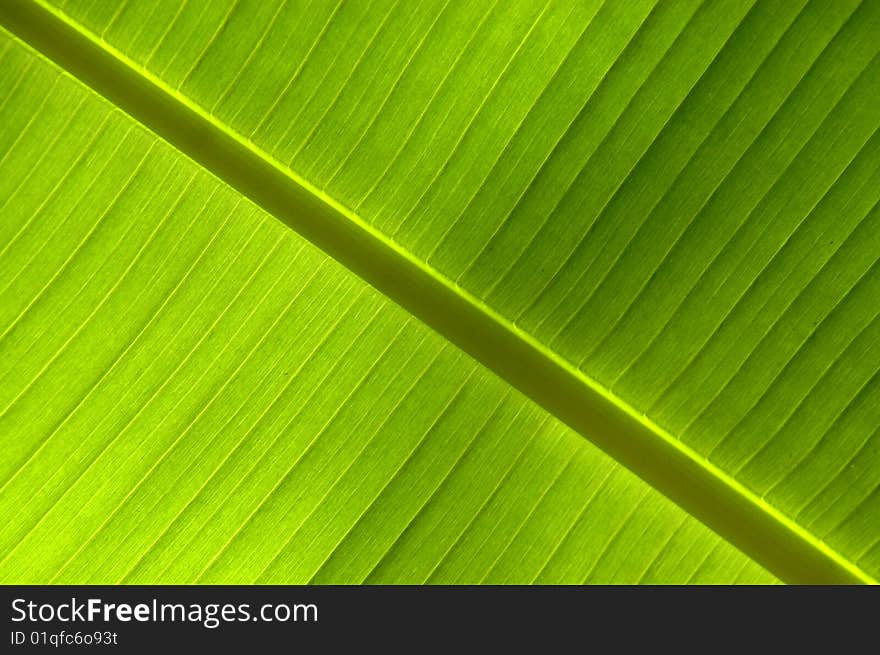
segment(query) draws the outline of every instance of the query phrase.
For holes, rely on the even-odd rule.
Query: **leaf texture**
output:
[[[821,550],[870,580],[880,575],[880,415],[877,302],[878,215],[880,52],[880,3],[851,1],[569,2],[203,2],[58,3],[59,18],[136,65],[209,118],[365,222],[383,239],[545,350],[562,368],[573,370],[687,452],[798,530]],[[17,248],[10,270],[16,271],[32,254]],[[68,256],[58,250],[45,272]]]
[[[0,580],[6,583],[529,582],[686,582],[773,581],[765,571],[627,471],[316,249],[128,118],[6,36],[2,48],[2,244],[0,431],[3,441],[0,541]]]

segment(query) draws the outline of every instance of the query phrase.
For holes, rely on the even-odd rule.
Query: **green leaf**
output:
[[[768,581],[772,577],[641,481],[333,261],[129,119],[9,38],[2,39],[2,119],[3,269],[2,311],[0,425],[4,449],[0,511],[11,519],[0,528],[0,574],[4,582],[395,582]]]
[[[5,578],[159,581],[442,580],[548,581],[686,579],[695,568],[730,583],[741,566],[756,581],[764,573],[723,541],[701,566],[710,536],[695,516],[787,581],[871,581],[880,575],[880,322],[877,318],[880,85],[880,4],[873,2],[767,2],[352,3],[242,2],[8,3],[0,22],[196,161],[196,165],[93,98],[77,129],[74,86],[16,44],[7,45],[4,83],[3,270],[12,272],[3,292],[4,436],[10,442],[3,510],[24,507],[3,538]],[[180,253],[191,229],[219,235],[214,265],[199,260],[177,296],[169,291],[197,255]],[[299,232],[404,308],[400,309],[242,201],[240,193]],[[560,425],[561,419],[687,510],[690,517]],[[311,298],[292,324],[285,323],[290,298]],[[49,147],[53,173],[32,173]],[[485,439],[489,462],[467,467]]]

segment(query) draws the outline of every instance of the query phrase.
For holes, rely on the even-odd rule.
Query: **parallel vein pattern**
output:
[[[0,39],[0,280],[0,517],[0,581],[7,583],[309,582],[774,582],[774,578],[654,490],[346,270],[90,91],[3,33]]]
[[[711,0],[707,2],[322,3],[270,2],[203,3],[58,4],[72,21],[102,38],[360,216],[639,410],[861,569],[876,577],[880,570],[880,421],[878,322],[878,125],[880,4],[873,2]]]

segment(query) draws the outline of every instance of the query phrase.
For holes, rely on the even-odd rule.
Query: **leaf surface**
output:
[[[877,285],[880,113],[874,100],[880,91],[880,6],[874,2],[406,3],[191,2],[61,3],[55,18],[112,54],[132,72],[192,109],[199,120],[235,140],[234,160],[256,157],[360,228],[376,249],[405,259],[433,290],[418,308],[369,261],[363,271],[338,248],[339,239],[300,231],[571,425],[752,555],[769,563],[778,536],[806,558],[813,552],[847,575],[868,581],[880,573],[880,502]],[[516,369],[487,343],[502,332],[540,358],[541,375],[571,379],[573,400],[554,404],[553,391],[528,387],[537,367]],[[447,328],[435,310],[441,293],[454,293],[496,326],[467,344],[467,320]],[[608,424],[578,412],[596,398],[623,417]],[[227,182],[254,198],[235,173],[207,165]],[[176,146],[179,140],[150,125]]]
[[[4,153],[0,168],[3,191],[3,269],[0,412],[3,446],[0,539],[0,579],[7,583],[356,582],[603,582],[767,581],[773,578],[676,506],[366,284],[130,119],[7,36],[2,42]]]

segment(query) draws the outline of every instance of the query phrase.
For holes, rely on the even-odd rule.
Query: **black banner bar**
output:
[[[839,652],[877,651],[880,595],[874,587],[573,587],[229,586],[7,586],[2,588],[7,625],[0,652],[67,651],[128,653],[217,649],[223,652],[257,648],[258,652],[335,651],[353,647],[411,652],[487,648],[494,652],[501,647],[537,651],[628,652],[637,648],[710,652],[740,648],[760,652],[777,647],[788,653],[797,644]]]

